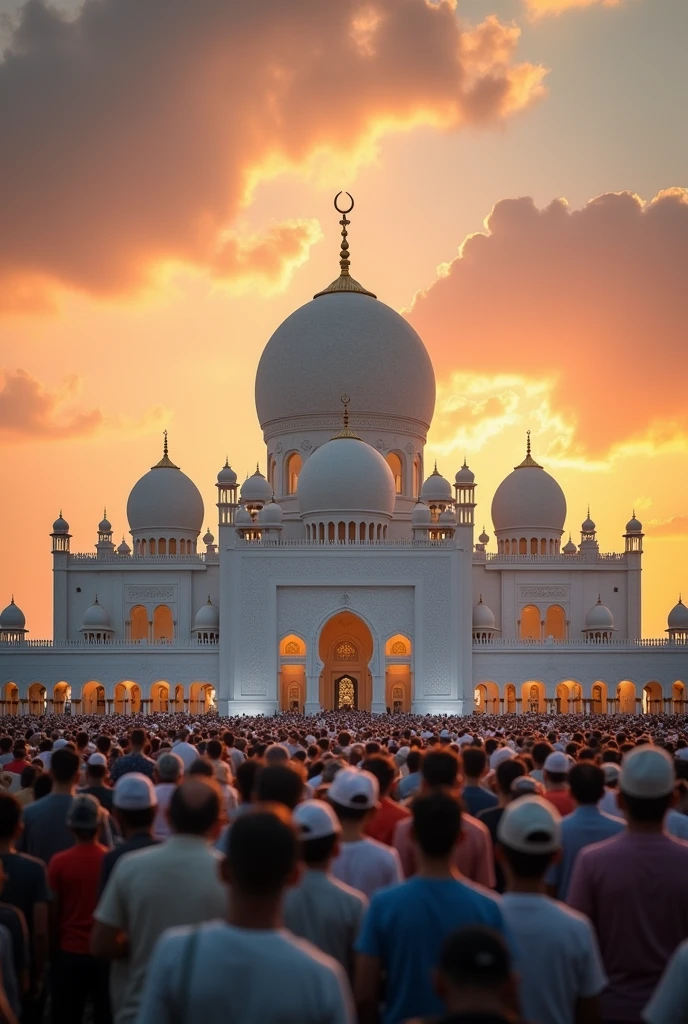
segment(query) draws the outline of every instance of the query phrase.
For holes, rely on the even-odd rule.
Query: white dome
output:
[[[254,474],[246,479],[241,487],[241,501],[250,503],[257,502],[264,503],[271,500],[273,493],[272,488],[257,466]]]
[[[228,463],[228,459],[227,457],[225,464],[217,475],[217,483],[221,486],[232,486],[236,484],[237,480],[237,475]]]
[[[425,501],[430,503],[437,502],[452,502],[451,484],[437,470],[436,463],[433,472],[424,482],[421,489],[421,498]]]
[[[589,611],[586,616],[586,629],[609,630],[614,629],[614,624],[613,615],[610,609],[601,603],[601,598],[598,596],[598,601]]]
[[[424,527],[432,525],[432,514],[428,505],[419,500],[415,505],[412,511],[411,520],[413,527]]]
[[[258,517],[260,525],[268,527],[281,525],[283,516],[282,506],[273,500],[263,506],[259,513]]]
[[[117,553],[121,555],[127,555],[131,554],[131,549],[129,545],[128,545],[123,537],[121,542],[117,549]]]
[[[564,546],[562,550],[565,555],[571,555],[576,554],[578,550],[576,544],[572,540],[569,534],[569,540]]]
[[[165,451],[162,459],[135,484],[128,498],[127,515],[131,532],[154,531],[181,531],[199,534],[202,527],[204,508],[201,494],[192,480],[170,461],[167,454],[167,442],[165,442]]]
[[[544,530],[562,534],[566,515],[566,500],[562,489],[555,479],[531,458],[529,445],[525,460],[501,482],[493,498],[491,512],[495,531],[501,532]]]
[[[214,544],[214,536],[208,528],[202,539],[203,543],[207,546]]]
[[[97,595],[94,604],[85,612],[82,626],[82,630],[107,630],[111,629],[110,617],[105,608],[99,604]]]
[[[586,533],[594,533],[596,530],[596,526],[595,522],[591,518],[588,512],[588,515],[581,525],[581,532]]]
[[[240,506],[237,510],[235,515],[234,522],[236,526],[253,526],[253,521],[251,515],[247,508],[244,506]]]
[[[257,370],[255,390],[257,414],[262,427],[275,420],[321,416],[330,420],[343,392],[350,393],[356,410],[363,416],[376,415],[420,423],[425,430],[430,425],[435,405],[435,380],[431,362],[421,338],[401,315],[377,299],[357,292],[332,292],[318,297],[296,310],[279,326],[266,345]]]
[[[468,466],[465,459],[463,465],[455,476],[455,482],[459,485],[469,485],[474,483],[475,479],[475,475]]]
[[[61,510],[58,518],[54,521],[53,526],[53,533],[69,533],[69,524],[62,516]]]
[[[213,605],[210,596],[208,596],[207,602],[200,608],[195,617],[193,630],[206,631],[219,629],[219,611],[217,607]]]
[[[16,605],[13,596],[10,603],[0,614],[0,629],[7,630],[24,630],[26,622],[25,616],[21,609]]]
[[[688,629],[688,607],[682,601],[680,597],[678,602],[669,613],[667,623],[669,629]],[[0,617],[0,624],[3,618]]]
[[[456,518],[455,514],[451,508],[447,508],[439,515],[438,520],[440,524],[456,525]]]
[[[473,607],[473,629],[495,629],[495,616],[491,609],[484,603],[481,595],[478,603]]]
[[[642,532],[643,527],[641,522],[635,517],[635,513],[634,511],[632,517],[626,525],[626,533],[638,533]]]
[[[300,516],[322,513],[339,513],[380,514],[392,517],[395,500],[395,485],[392,473],[385,459],[375,448],[358,438],[345,436],[334,438],[316,449],[305,462],[299,476],[297,494]]]
[[[480,534],[478,539],[480,544],[485,545],[489,542],[490,538],[483,527],[482,533]]]

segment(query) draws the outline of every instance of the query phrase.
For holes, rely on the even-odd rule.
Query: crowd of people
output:
[[[688,716],[567,715],[379,716],[347,709],[309,717],[294,714],[235,718],[178,714],[14,717],[0,720],[0,1024],[136,1024],[402,1024],[686,1024],[688,1020]]]

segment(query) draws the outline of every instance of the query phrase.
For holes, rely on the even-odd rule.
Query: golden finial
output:
[[[166,428],[163,432],[164,439],[163,446],[163,455],[160,461],[151,468],[170,468],[179,469],[179,467],[174,464],[169,457],[168,450],[168,432]]]
[[[340,276],[325,289],[317,293],[314,298],[324,295],[341,292],[353,292],[376,298],[375,294],[365,289],[361,284],[351,277],[349,272],[350,264],[350,253],[347,228],[351,222],[346,215],[354,209],[354,200],[350,193],[341,191],[334,197],[334,209],[343,216],[339,222],[342,227],[340,249]],[[342,194],[349,197],[350,204],[345,210],[338,204],[338,200]]]
[[[524,460],[519,465],[515,467],[516,469],[528,467],[537,468],[543,468],[532,458],[531,451],[531,430],[526,431],[527,436],[526,451],[526,455]]]
[[[224,466],[224,468],[229,468],[229,464],[228,455],[226,455],[226,460]]]
[[[348,406],[350,402],[350,397],[346,393],[341,396],[341,401],[343,405],[343,423],[342,428],[339,433],[332,439],[349,438],[361,440],[357,434],[349,427],[349,419]]]

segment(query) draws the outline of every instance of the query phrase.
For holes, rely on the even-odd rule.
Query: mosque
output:
[[[475,532],[476,477],[465,461],[451,481],[424,464],[424,450],[436,400],[433,368],[423,342],[408,322],[351,276],[347,229],[353,201],[341,218],[340,275],[279,325],[262,353],[256,376],[256,408],[266,446],[266,463],[241,484],[227,460],[217,476],[217,531],[201,534],[206,517],[199,488],[172,460],[166,437],[161,459],[133,485],[126,508],[131,541],[116,546],[107,516],[99,523],[94,552],[72,552],[69,524],[61,513],[52,526],[54,639],[30,639],[24,614],[13,600],[0,615],[0,714],[179,711],[251,714],[343,708],[440,714],[552,712],[684,712],[688,677],[688,607],[680,601],[669,613],[666,637],[641,640],[642,526],[634,514],[623,531],[623,551],[602,553],[589,511],[581,525],[580,543],[562,542],[567,509],[564,492],[533,455],[529,436],[523,459],[501,482],[491,502],[492,535]]]

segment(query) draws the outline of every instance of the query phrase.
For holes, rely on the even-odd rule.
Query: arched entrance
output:
[[[683,681],[674,681],[672,688],[672,697],[674,714],[684,713],[685,709],[685,687]]]
[[[662,686],[657,682],[650,682],[644,686],[642,698],[643,704],[643,713],[648,714],[658,714],[662,713],[664,707]]]
[[[307,645],[301,636],[292,633],[282,638],[279,644],[280,676],[280,706],[283,711],[302,712],[305,702]]]
[[[620,682],[617,686],[616,698],[619,712],[625,714],[636,714],[636,688],[634,682],[627,680]]]
[[[14,682],[9,682],[4,685],[2,699],[3,709],[3,713],[11,715],[17,715],[19,707],[19,691],[17,686]]]
[[[594,714],[599,714],[606,713],[608,709],[607,702],[607,689],[606,684],[600,681],[596,681],[592,688],[592,706]]]
[[[524,712],[531,712],[544,714],[546,710],[546,696],[544,684],[538,681],[529,681],[522,684],[522,707]]]
[[[527,605],[522,608],[519,629],[520,638],[523,640],[540,641],[541,637],[541,624],[540,611],[538,607],[534,605]]]
[[[192,714],[208,714],[215,710],[215,690],[211,683],[197,682],[192,683],[190,689],[189,712]]]
[[[320,704],[325,709],[335,709],[341,707],[350,707],[361,710],[370,710],[372,698],[372,681],[368,665],[373,655],[373,638],[367,625],[356,615],[349,611],[343,611],[332,617],[323,627],[319,641],[319,655],[324,664],[320,686]]]
[[[71,709],[71,686],[65,681],[61,681],[54,686],[53,697],[53,705],[54,713],[61,714]]]
[[[85,714],[105,714],[105,690],[103,686],[96,681],[90,681],[85,684],[82,691],[81,711]]]
[[[167,713],[169,709],[169,698],[170,690],[169,683],[164,681],[160,681],[153,684],[151,688],[151,712],[158,712]]]
[[[47,692],[45,686],[39,683],[33,683],[29,688],[28,692],[29,710],[29,714],[37,716],[45,714],[46,710],[46,700]]]
[[[512,683],[507,683],[504,689],[504,700],[506,713],[515,713],[517,709],[516,686]]]

